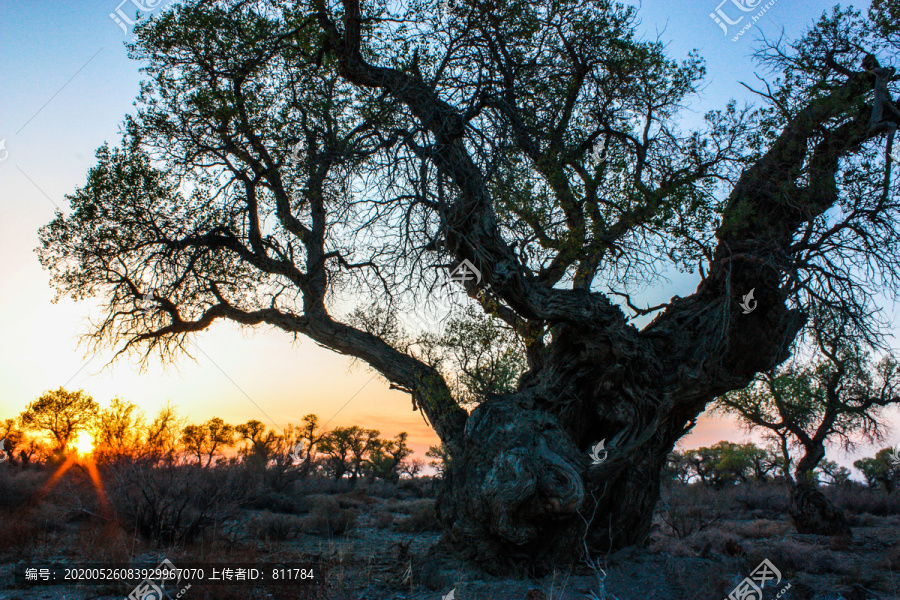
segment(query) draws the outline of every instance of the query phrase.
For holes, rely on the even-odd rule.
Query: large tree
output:
[[[699,57],[671,61],[661,43],[642,41],[634,34],[636,11],[609,0],[462,0],[454,3],[339,0],[186,2],[138,28],[133,57],[144,61],[147,78],[121,148],[102,147],[85,185],[69,197],[72,209],[42,229],[40,254],[61,294],[103,298],[107,314],[92,336],[95,342],[168,358],[188,348],[189,338],[219,320],[275,327],[360,359],[413,399],[452,455],[436,508],[453,546],[497,569],[516,561],[544,567],[571,559],[584,548],[620,547],[646,539],[667,455],[711,400],[785,361],[811,298],[849,314],[857,327],[874,335],[868,298],[880,286],[894,292],[898,261],[897,186],[885,173],[885,144],[900,122],[893,68],[878,63],[890,56],[894,22],[885,19],[882,33],[858,14],[836,10],[796,43],[769,47],[760,54],[781,76],[761,91],[761,110],[725,105],[695,131],[682,131],[677,122],[705,73]],[[398,326],[397,316],[464,266],[467,298],[519,338],[527,364],[512,390],[487,391],[474,407],[463,406],[425,346]],[[670,267],[696,274],[696,292],[656,308],[653,321],[638,329],[617,302]],[[609,459],[592,467],[588,449],[605,439]],[[376,300],[369,319],[351,318]],[[740,308],[752,291],[755,311]]]
[[[879,419],[883,408],[900,402],[900,365],[893,355],[888,354],[877,360],[848,333],[846,320],[814,312],[809,333],[813,356],[806,360],[794,359],[769,372],[760,374],[756,381],[745,389],[733,391],[720,398],[717,407],[735,415],[749,428],[770,432],[773,438],[784,441],[788,457],[791,447],[799,453],[796,461],[789,457],[785,464],[794,464],[793,478],[788,467],[785,473],[791,481],[791,516],[799,532],[825,535],[850,534],[850,529],[842,513],[817,488],[816,470],[825,458],[827,443],[838,443],[847,451],[860,439],[870,442],[883,439],[883,427]]]

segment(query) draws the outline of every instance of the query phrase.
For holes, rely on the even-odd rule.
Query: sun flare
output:
[[[78,435],[75,442],[74,447],[78,455],[83,456],[88,456],[94,451],[94,440],[91,434],[85,431],[81,431]]]

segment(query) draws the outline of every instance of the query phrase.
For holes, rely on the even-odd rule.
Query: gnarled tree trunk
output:
[[[438,515],[453,546],[489,569],[501,571],[514,564],[536,570],[577,559],[585,551],[607,551],[643,542],[650,532],[653,510],[660,494],[660,472],[668,454],[728,378],[716,369],[688,371],[678,368],[674,360],[709,352],[709,364],[730,364],[733,378],[746,377],[761,365],[748,363],[747,342],[767,351],[752,355],[774,363],[782,359],[786,346],[770,341],[790,339],[802,322],[802,315],[786,310],[783,303],[750,319],[731,345],[717,353],[700,343],[667,354],[668,345],[659,345],[653,324],[641,333],[625,327],[613,335],[583,327],[560,327],[552,348],[538,372],[527,374],[518,393],[488,399],[469,415],[437,502]],[[592,464],[589,448],[603,439],[609,456],[600,464]],[[757,328],[777,332],[766,346],[754,338]],[[674,310],[690,311],[693,304],[676,301]]]
[[[798,532],[804,534],[829,535],[851,535],[851,530],[842,511],[838,508],[819,490],[815,484],[808,481],[800,481],[791,488],[790,512],[791,518]]]
[[[798,463],[791,491],[789,513],[798,533],[821,535],[851,535],[851,530],[842,511],[838,508],[819,490],[814,473],[815,468],[825,455],[824,439],[818,436],[813,439],[807,439],[805,454]]]

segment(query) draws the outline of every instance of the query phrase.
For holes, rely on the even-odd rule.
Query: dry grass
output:
[[[195,536],[167,541],[142,537],[126,513],[111,519],[99,510],[93,489],[82,475],[74,472],[42,499],[33,494],[46,479],[41,472],[5,474],[6,489],[0,491],[0,527],[5,532],[0,554],[6,563],[52,557],[81,562],[100,561],[130,562],[163,555],[176,562],[295,562],[314,561],[327,576],[328,584],[315,588],[196,588],[185,598],[289,598],[327,600],[371,600],[404,596],[421,600],[440,597],[455,587],[460,599],[520,600],[542,594],[549,600],[583,600],[588,589],[596,589],[596,577],[582,565],[575,564],[536,580],[499,579],[486,576],[477,566],[458,561],[446,547],[434,545],[439,540],[433,498],[415,496],[426,487],[408,483],[393,490],[361,481],[355,489],[340,482],[307,480],[279,493],[256,492],[226,520],[210,524]],[[851,522],[866,524],[851,540],[797,535],[784,515],[773,514],[771,505],[787,491],[776,485],[738,487],[718,491],[695,487],[671,488],[659,508],[659,525],[648,548],[598,557],[607,574],[603,582],[607,597],[622,600],[697,600],[723,597],[764,558],[768,558],[794,586],[792,600],[823,598],[825,593],[851,595],[858,583],[888,599],[900,588],[900,517],[891,513],[896,500],[876,491],[854,497],[840,490],[826,490],[846,506]],[[119,597],[128,590],[98,589],[94,592]],[[28,590],[14,591],[25,600],[40,597]],[[112,505],[118,512],[117,488],[110,486]],[[33,500],[29,505],[13,499],[20,492]],[[66,598],[83,600],[85,596],[67,589]],[[166,497],[161,490],[149,497]]]

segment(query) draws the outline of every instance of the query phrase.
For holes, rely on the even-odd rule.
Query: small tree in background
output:
[[[142,458],[146,458],[156,462],[164,461],[171,464],[175,462],[178,457],[180,434],[184,427],[186,420],[178,415],[176,408],[170,404],[166,404],[159,411],[147,428],[143,446],[140,453]]]
[[[241,451],[248,463],[259,470],[264,471],[275,452],[279,437],[277,433],[269,429],[261,422],[257,420],[251,420],[244,424],[238,425],[234,428],[242,439],[248,442]]]
[[[704,447],[671,456],[669,460],[675,475],[685,483],[695,475],[704,485],[719,488],[741,482],[746,483],[752,479],[764,481],[775,468],[775,462],[768,451],[751,443],[741,444],[725,441],[721,441],[710,447]]]
[[[763,374],[747,388],[729,393],[719,399],[718,406],[723,411],[737,415],[750,430],[763,428],[786,440],[785,445],[802,453],[794,467],[791,497],[791,515],[798,532],[827,535],[851,533],[842,513],[817,489],[815,471],[825,456],[826,441],[838,441],[847,451],[854,446],[852,435],[870,441],[881,438],[882,432],[878,418],[882,408],[900,400],[900,370],[896,359],[889,354],[876,362],[859,342],[847,335],[849,327],[845,319],[836,319],[825,312],[814,313],[809,333],[815,355],[807,361],[794,360],[773,371]]]
[[[233,426],[226,423],[220,418],[214,417],[200,425],[188,425],[182,430],[181,441],[187,451],[196,456],[199,465],[207,467],[211,466],[216,453],[234,444],[235,430]],[[202,465],[205,456],[206,464]]]
[[[349,468],[349,458],[351,455],[351,437],[353,433],[349,427],[336,427],[324,435],[319,443],[319,447],[328,457],[325,464],[326,468],[336,481],[342,478]]]
[[[404,462],[400,465],[400,470],[411,478],[416,478],[425,467],[426,463],[423,459],[416,457]]]
[[[133,456],[139,453],[145,434],[146,426],[144,414],[137,405],[114,397],[108,407],[100,411],[97,417],[95,428],[96,450],[97,456],[104,460],[113,460],[128,456]]]
[[[665,480],[676,480],[682,484],[688,484],[693,474],[691,466],[684,452],[674,450],[669,456],[663,470],[662,477]]]
[[[850,481],[850,470],[830,460],[823,459],[819,465],[816,473],[818,479],[830,485],[837,486],[846,486]]]
[[[297,442],[301,442],[306,453],[300,468],[300,476],[304,478],[309,475],[312,468],[315,457],[317,447],[325,434],[322,430],[319,424],[319,417],[315,414],[307,414],[302,419],[302,425],[298,428],[297,437]]]
[[[377,440],[370,455],[370,462],[373,475],[395,483],[399,480],[403,463],[413,452],[406,444],[409,435],[405,432],[401,432],[392,440]],[[411,476],[415,476],[415,472],[407,471]]]
[[[348,439],[350,447],[351,456],[350,467],[350,479],[354,484],[363,471],[364,467],[368,465],[371,452],[378,446],[380,432],[377,430],[362,428],[354,425],[349,428],[349,435]]]
[[[863,474],[869,487],[883,487],[890,495],[900,484],[900,462],[896,458],[898,451],[891,448],[884,448],[877,453],[874,458],[863,458],[854,462],[854,466]]]
[[[82,390],[71,392],[61,388],[46,392],[27,407],[20,417],[23,427],[50,435],[55,445],[54,451],[64,453],[69,443],[82,431],[91,430],[99,411],[99,406],[93,398]]]
[[[429,465],[436,469],[439,477],[444,477],[447,472],[451,461],[451,457],[449,449],[443,444],[432,446],[431,445],[426,453],[426,456],[432,459],[429,463]]]

